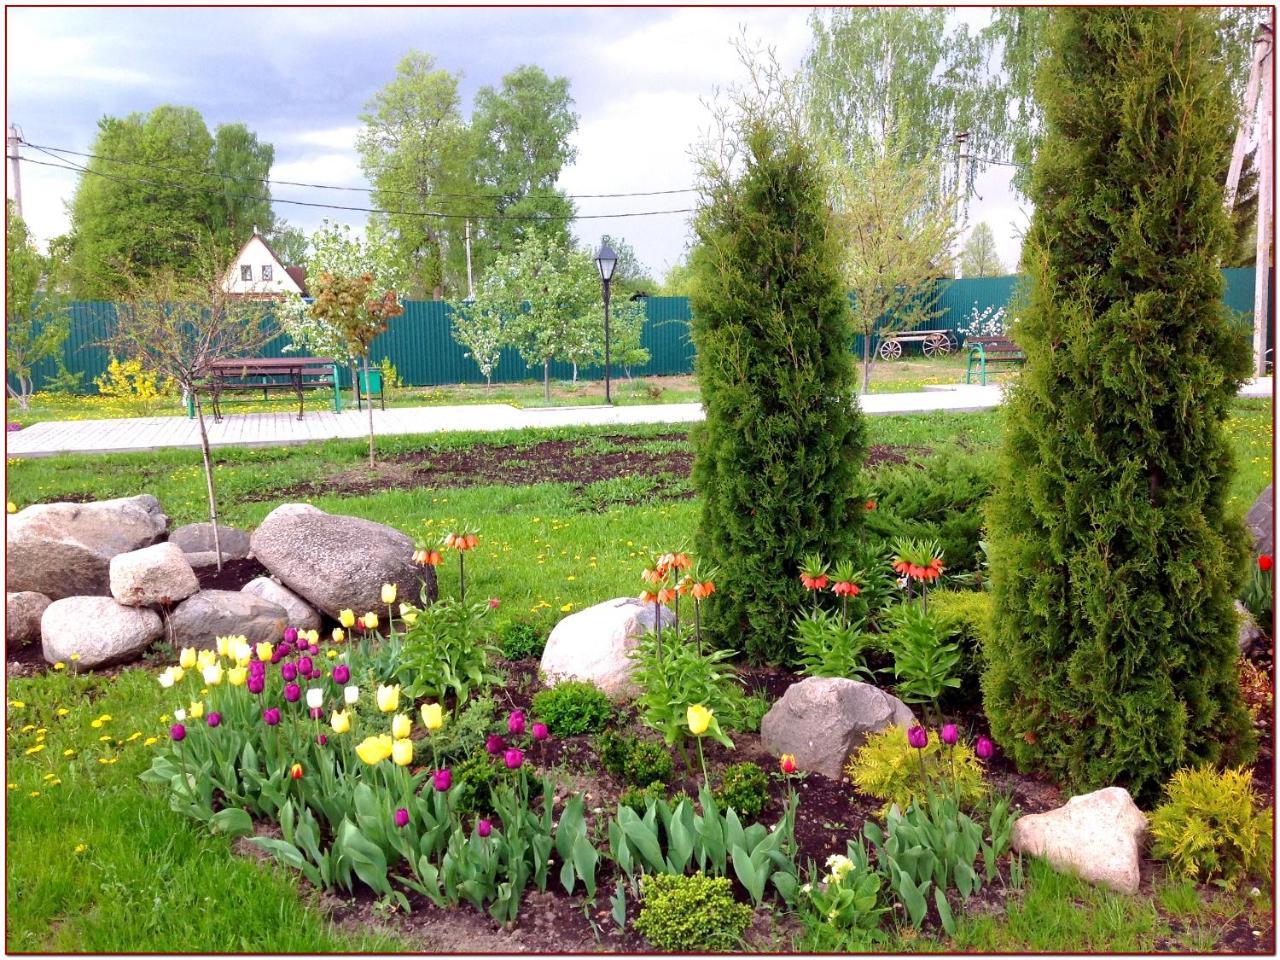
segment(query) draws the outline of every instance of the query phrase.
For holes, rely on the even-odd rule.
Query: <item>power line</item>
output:
[[[215,193],[228,198],[285,204],[313,208],[446,220],[464,220],[515,221],[590,220],[680,214],[696,212],[694,208],[685,208],[622,213],[558,215],[552,214],[535,214],[521,215],[478,213],[448,213],[437,211],[390,210],[372,207],[354,206],[222,193],[215,188],[115,175],[66,162],[53,163],[22,156],[20,162],[83,173],[122,183],[133,183],[199,193]],[[64,159],[45,152],[56,160]],[[42,148],[27,145],[43,152]]]
[[[370,193],[379,192],[391,196],[402,196],[419,197],[417,193],[410,191],[380,190],[376,188],[332,185],[228,174],[206,171],[202,175],[238,182],[250,182],[268,185],[289,186],[336,191]],[[63,154],[146,168],[163,172],[188,173],[192,171],[140,161],[109,157],[23,141],[24,144],[45,153]],[[697,192],[695,187],[664,190],[603,193],[560,194],[572,199],[617,198],[657,196]],[[501,198],[487,194],[433,193],[431,197],[443,199],[463,199],[492,201]]]

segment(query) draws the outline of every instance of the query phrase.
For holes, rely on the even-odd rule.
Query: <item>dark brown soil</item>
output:
[[[265,489],[247,499],[269,501],[329,495],[360,496],[395,489],[436,489],[493,485],[573,484],[576,493],[593,483],[610,479],[643,477],[667,480],[653,494],[658,499],[682,499],[693,495],[685,483],[679,483],[689,477],[693,459],[687,433],[676,432],[649,437],[611,435],[581,440],[551,440],[525,445],[476,445],[462,450],[424,450],[383,458],[373,472],[363,467],[336,473],[326,478],[286,488]],[[868,450],[866,461],[868,465],[912,463],[932,451],[928,447],[875,445]],[[684,443],[686,448],[674,450],[645,449],[659,443]]]
[[[254,558],[225,561],[220,573],[214,565],[196,571],[201,590],[218,590],[237,591],[256,578],[269,575],[267,569]]]

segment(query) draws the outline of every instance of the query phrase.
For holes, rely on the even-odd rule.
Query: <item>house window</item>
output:
[[[252,281],[252,265],[242,265],[240,268],[240,277],[242,281]]]
[[[269,264],[266,264],[261,267],[261,279],[264,281],[270,281],[273,279],[272,274],[273,267]]]

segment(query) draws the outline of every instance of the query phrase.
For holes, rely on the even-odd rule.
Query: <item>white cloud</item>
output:
[[[354,151],[347,153],[320,153],[275,163],[270,174],[273,180],[285,180],[339,186],[364,186],[365,182]]]
[[[362,128],[355,125],[347,125],[328,128],[289,132],[276,136],[272,142],[278,144],[322,147],[334,150],[354,150],[357,135]]]
[[[7,39],[7,72],[11,94],[14,88],[34,87],[47,96],[51,88],[72,90],[86,83],[130,87],[160,86],[161,80],[153,74],[134,66],[121,65],[129,59],[121,56],[121,49],[106,37],[61,36],[25,31],[17,35],[10,33]]]

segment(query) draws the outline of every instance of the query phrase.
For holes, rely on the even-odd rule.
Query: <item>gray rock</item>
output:
[[[218,555],[212,550],[185,553],[186,559],[194,571],[201,572],[216,567]],[[222,563],[224,567],[228,564],[244,558],[237,558],[223,552],[222,557]]]
[[[1256,554],[1266,554],[1274,557],[1274,520],[1273,485],[1269,483],[1259,495],[1244,518],[1252,537]]]
[[[902,701],[872,685],[844,678],[810,677],[791,685],[764,717],[761,724],[761,736],[764,747],[773,755],[793,754],[801,770],[818,772],[834,780],[840,779],[849,756],[869,735],[889,726],[909,727],[915,724],[914,714]]]
[[[184,599],[199,590],[199,582],[183,551],[175,544],[165,542],[114,556],[109,563],[111,595],[120,603],[130,606],[166,606]]]
[[[1063,806],[1047,813],[1020,817],[1014,824],[1011,837],[1011,848],[1021,853],[1042,857],[1057,870],[1072,873],[1090,882],[1103,884],[1122,893],[1135,894],[1139,887],[1140,842],[1147,826],[1147,818],[1136,806],[1127,790],[1119,787],[1109,787],[1092,793],[1073,797]]]
[[[205,522],[185,525],[177,528],[170,533],[168,540],[180,547],[183,552],[190,554],[214,552],[212,524]],[[219,545],[224,560],[243,559],[250,555],[250,533],[234,527],[218,524]]]
[[[82,504],[72,503],[37,504],[26,508],[10,518],[7,533],[7,589],[11,591],[35,591],[55,599],[73,596],[110,594],[109,563],[113,556],[146,547],[163,537],[169,521],[154,496],[140,496]]]
[[[654,627],[656,618],[653,604],[641,604],[636,598],[625,597],[602,602],[565,617],[552,630],[542,655],[541,669],[549,686],[566,679],[590,681],[614,699],[633,697],[640,692],[632,679],[635,663],[630,655],[643,635]],[[663,606],[662,611],[664,627],[675,622],[672,612]]]
[[[15,647],[25,646],[41,638],[41,618],[44,611],[51,603],[51,599],[40,593],[28,591],[6,593],[6,644]]]
[[[170,642],[174,647],[215,648],[217,636],[245,636],[250,643],[279,641],[289,620],[285,609],[252,594],[238,591],[204,590],[195,594],[177,606],[169,617]]]
[[[301,630],[319,629],[322,622],[320,615],[299,596],[269,577],[258,577],[244,586],[241,591],[252,594],[283,608],[287,614],[289,625]]]
[[[1266,639],[1266,634],[1260,627],[1252,614],[1239,599],[1235,599],[1234,604],[1238,619],[1238,646],[1241,656],[1251,656],[1255,651],[1255,646]]]
[[[414,543],[409,537],[388,526],[360,518],[327,514],[306,504],[285,504],[271,512],[251,536],[251,549],[256,559],[280,582],[322,612],[336,618],[342,609],[352,609],[357,616],[369,611],[379,612],[385,620],[386,606],[380,601],[381,589],[384,583],[396,584],[400,600],[417,603],[424,581],[428,597],[433,600],[437,594],[434,567],[420,567],[412,562]]]
[[[164,627],[160,616],[152,610],[121,605],[110,597],[80,596],[55,600],[45,610],[40,621],[44,659],[50,663],[64,662],[79,670],[98,668],[137,660],[150,644],[164,635]]]

